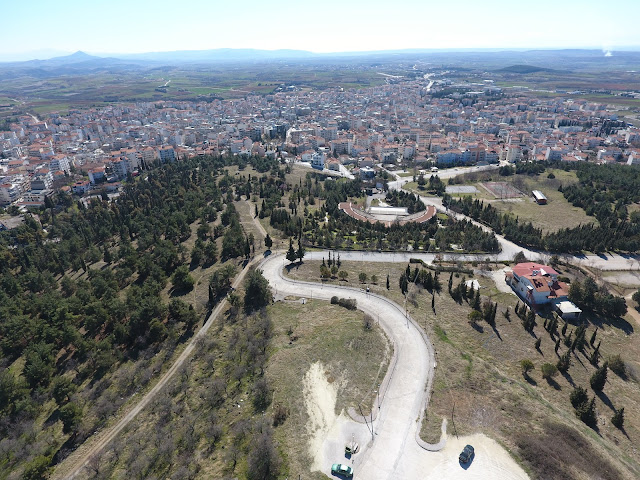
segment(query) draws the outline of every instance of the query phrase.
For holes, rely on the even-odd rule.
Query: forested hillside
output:
[[[222,171],[232,160],[219,158],[202,158],[157,167],[143,173],[143,177],[126,185],[121,196],[112,202],[92,198],[88,207],[62,194],[37,216],[26,214],[23,226],[0,234],[0,430],[0,479],[14,471],[23,472],[24,478],[38,478],[109,419],[130,396],[146,386],[204,319],[182,296],[194,286],[189,267],[248,256],[252,240],[244,234],[234,203],[242,188],[233,189],[240,176],[232,177]],[[278,167],[261,159],[252,160],[259,172]],[[190,252],[184,245],[197,227],[195,246]],[[231,260],[230,267],[221,270],[228,279],[236,271]]]

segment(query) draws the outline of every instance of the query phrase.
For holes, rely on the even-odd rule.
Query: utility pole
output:
[[[372,428],[373,427],[370,427],[368,422],[362,411],[361,405],[359,403],[358,405],[361,415],[364,419],[366,424],[372,435],[372,442],[374,439],[374,434]]]

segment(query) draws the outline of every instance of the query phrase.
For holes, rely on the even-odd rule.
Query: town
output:
[[[618,108],[573,97],[540,97],[526,89],[496,87],[492,79],[482,83],[456,83],[448,77],[448,71],[436,71],[419,78],[391,78],[383,86],[345,90],[339,87],[316,92],[293,87],[265,95],[247,94],[244,98],[198,102],[163,101],[120,104],[98,108],[70,109],[67,114],[51,113],[41,118],[21,114],[0,133],[0,206],[25,210],[42,208],[47,197],[56,191],[86,197],[98,195],[111,199],[128,179],[157,163],[174,162],[186,157],[210,155],[265,156],[288,162],[304,162],[316,169],[325,169],[365,178],[375,177],[382,168],[426,171],[436,167],[542,161],[640,164],[640,129],[618,118]]]

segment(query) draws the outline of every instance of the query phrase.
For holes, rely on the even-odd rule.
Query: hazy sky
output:
[[[329,0],[311,1],[269,0],[108,0],[2,0],[3,25],[0,29],[0,59],[6,59],[13,54],[48,49],[72,52],[78,50],[99,54],[222,48],[299,49],[321,52],[419,48],[478,48],[593,47],[613,49],[618,46],[640,46],[640,0],[540,0],[530,1],[508,0]]]

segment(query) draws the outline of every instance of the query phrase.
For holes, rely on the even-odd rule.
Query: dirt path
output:
[[[252,218],[255,225],[257,229],[260,233],[262,235],[263,239],[267,236],[267,232],[266,231],[260,222],[258,217],[252,215],[251,209],[252,203],[248,200],[246,200],[249,206],[249,214]]]
[[[79,475],[92,457],[96,455],[110,443],[166,385],[171,378],[192,354],[198,339],[204,336],[218,316],[226,306],[227,302],[224,298],[215,308],[203,326],[192,338],[170,368],[164,373],[153,387],[134,405],[130,409],[118,422],[99,433],[80,447],[58,466],[51,478],[54,480],[59,479],[72,479]],[[233,287],[237,288],[243,280],[255,260],[245,266],[233,283]]]

